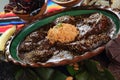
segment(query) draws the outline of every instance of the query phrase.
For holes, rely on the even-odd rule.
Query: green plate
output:
[[[58,17],[65,15],[69,15],[74,16],[85,14],[89,14],[97,12],[97,13],[101,13],[106,16],[107,16],[112,19],[112,20],[115,24],[116,28],[115,34],[117,34],[119,30],[120,26],[120,20],[118,16],[112,12],[107,10],[99,9],[80,9],[76,8],[74,9],[66,10],[60,11],[62,12],[52,14],[52,16],[50,13],[50,16],[43,16],[45,17],[35,22],[28,26],[27,26],[21,30],[18,34],[13,37],[10,42],[9,45],[8,53],[6,54],[10,55],[7,57],[10,59],[12,59],[12,61],[17,62],[21,64],[21,63],[23,64],[27,64],[23,62],[22,62],[18,56],[18,48],[19,44],[23,41],[26,36],[37,29],[45,25],[50,23]],[[41,64],[40,62],[39,64]],[[31,63],[30,65],[32,65]]]

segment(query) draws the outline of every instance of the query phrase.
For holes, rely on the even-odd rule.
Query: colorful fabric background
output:
[[[8,13],[0,12],[0,34],[4,33],[7,29],[11,28],[13,25],[17,25],[18,27],[18,29],[23,27],[25,23],[25,22],[18,17],[13,13],[12,12]],[[50,12],[61,9],[62,8],[64,7],[58,5],[54,3],[50,0],[48,0],[48,4],[46,12],[48,12],[46,13]]]

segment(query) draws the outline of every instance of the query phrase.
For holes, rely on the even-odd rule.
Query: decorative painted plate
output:
[[[74,7],[76,8],[68,9],[63,9],[63,10],[44,15],[41,19],[29,25],[24,28],[19,32],[13,36],[11,38],[8,42],[6,48],[6,52],[5,52],[8,58],[8,60],[13,62],[17,64],[20,64],[24,66],[41,67],[39,66],[48,67],[55,66],[64,65],[77,62],[86,59],[90,58],[99,54],[104,50],[104,47],[107,42],[116,37],[119,31],[120,25],[120,20],[118,16],[114,13],[112,11],[89,7]]]
[[[80,4],[84,1],[82,0],[52,0],[53,2],[59,5],[66,7],[70,7],[74,6],[79,3]]]

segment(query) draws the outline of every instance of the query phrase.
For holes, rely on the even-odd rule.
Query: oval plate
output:
[[[75,0],[63,1],[56,0],[52,0],[53,2],[59,5],[66,7],[71,7],[77,5],[79,2],[79,6],[83,1],[84,0]]]
[[[50,23],[58,17],[65,15],[70,15],[75,16],[85,14],[89,14],[97,12],[97,13],[101,13],[106,16],[110,17],[112,19],[116,26],[116,30],[115,34],[117,34],[119,32],[120,24],[120,20],[118,16],[112,12],[108,10],[106,10],[95,8],[90,8],[92,7],[86,8],[84,7],[83,9],[82,7],[80,8],[76,7],[72,9],[65,9],[61,11],[59,11],[49,14],[47,14],[43,16],[42,17],[41,19],[35,22],[30,25],[29,25],[22,29],[19,33],[14,36],[11,37],[11,40],[8,41],[6,48],[6,52],[5,52],[8,58],[8,60],[13,62],[17,64],[22,64],[20,65],[27,66],[38,67],[43,66],[45,67],[56,66],[68,64],[76,62],[89,58],[91,58],[91,57],[96,55],[100,53],[104,50],[104,46],[102,46],[96,49],[91,52],[87,52],[82,55],[76,56],[75,56],[72,58],[66,58],[59,60],[58,60],[51,62],[47,61],[49,62],[42,63],[38,62],[39,63],[26,63],[21,60],[18,56],[18,47],[20,43],[24,40],[24,38],[32,32],[36,30],[37,29],[38,29],[44,25],[48,24]]]

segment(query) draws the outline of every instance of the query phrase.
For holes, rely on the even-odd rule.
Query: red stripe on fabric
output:
[[[12,17],[13,17],[17,16],[13,13],[11,12],[9,13],[0,13],[0,18]]]
[[[0,25],[0,33],[3,33],[4,32],[13,26],[15,25],[6,25],[8,26],[3,26],[1,27]],[[21,25],[17,25],[17,30],[19,30],[24,27],[24,24],[19,24]]]

